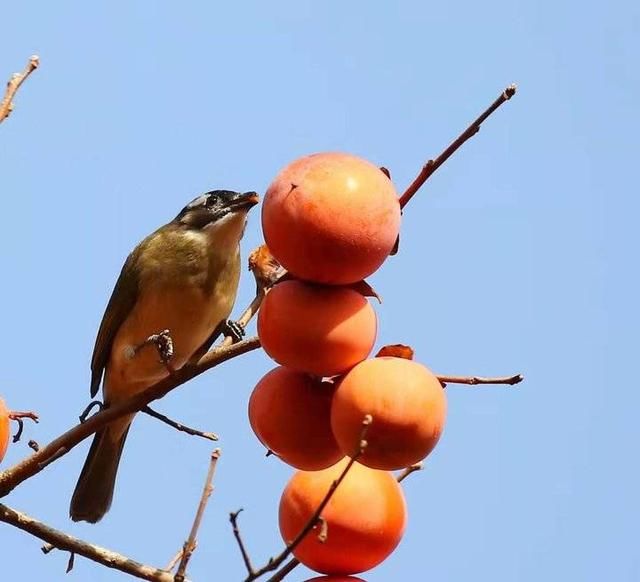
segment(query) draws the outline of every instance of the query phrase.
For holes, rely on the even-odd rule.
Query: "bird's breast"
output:
[[[184,272],[179,276],[163,276],[151,277],[143,284],[135,305],[115,336],[105,377],[105,397],[109,402],[129,397],[166,377],[168,373],[165,366],[161,363],[157,349],[152,344],[137,350],[149,336],[168,329],[173,340],[174,354],[170,364],[176,369],[182,367],[205,342],[221,322],[228,318],[234,303],[239,277],[239,257],[227,257],[226,263],[210,264]]]

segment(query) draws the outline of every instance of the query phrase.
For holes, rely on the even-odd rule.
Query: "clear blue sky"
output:
[[[390,168],[399,190],[510,82],[517,82],[520,90],[432,180],[405,211],[400,252],[371,281],[382,296],[379,343],[411,343],[419,359],[439,373],[493,375],[524,372],[527,382],[518,388],[447,388],[450,410],[445,435],[423,471],[406,482],[411,523],[394,557],[362,578],[370,582],[394,579],[493,582],[640,580],[637,528],[640,482],[637,460],[639,394],[634,363],[638,344],[637,199],[640,8],[634,2],[360,2],[298,0],[275,3],[12,2],[3,7],[0,72],[3,79],[38,52],[43,64],[20,91],[13,116],[0,127],[1,209],[0,392],[13,408],[40,410],[42,424],[27,427],[27,436],[44,443],[72,425],[88,400],[89,359],[103,310],[125,256],[143,236],[171,218],[196,194],[217,187],[263,191],[279,168],[300,155],[323,150],[347,150]],[[67,517],[69,497],[86,453],[87,442],[11,494],[5,502],[66,531],[162,567],[182,544],[191,522],[211,448],[208,442],[183,436],[146,417],[136,421],[127,443],[113,509],[99,525],[72,524]],[[276,518],[278,498],[291,470],[264,454],[248,425],[245,403],[254,384],[272,365],[262,353],[254,353],[203,376],[171,394],[156,407],[185,422],[220,433],[223,456],[191,571],[192,579],[240,580],[244,570],[227,522],[228,512],[243,506],[242,527],[256,564],[281,549]],[[36,539],[3,525],[0,530],[3,579],[112,581],[124,577],[78,557],[73,573],[65,578],[66,554],[42,555]],[[260,242],[258,213],[253,214],[243,246],[244,254]],[[254,285],[245,272],[238,307],[250,300]],[[30,453],[24,442],[10,449],[5,466]],[[290,580],[310,577],[300,568]]]

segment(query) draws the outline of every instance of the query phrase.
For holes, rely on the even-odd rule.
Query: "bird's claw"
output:
[[[99,400],[92,400],[87,406],[80,415],[79,418],[80,423],[83,424],[87,419],[89,415],[94,408],[98,408],[98,413],[104,409],[104,404]]]
[[[232,338],[236,342],[241,341],[245,335],[246,332],[244,326],[240,322],[231,320],[227,320],[224,325],[224,334]]]

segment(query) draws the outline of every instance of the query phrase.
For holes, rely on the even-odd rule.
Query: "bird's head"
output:
[[[200,195],[184,207],[173,221],[188,229],[201,230],[231,222],[237,222],[238,219],[243,220],[249,210],[258,203],[259,198],[256,192],[248,192],[242,193],[226,190],[213,190]]]
[[[221,244],[228,239],[228,243],[238,242],[242,236],[249,210],[258,203],[260,197],[254,192],[234,192],[230,190],[212,190],[199,196],[187,204],[174,219],[173,223],[191,232],[198,232],[205,233],[214,243]]]

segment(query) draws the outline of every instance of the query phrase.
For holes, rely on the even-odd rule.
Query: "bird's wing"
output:
[[[138,247],[128,257],[124,264],[105,311],[96,339],[91,362],[91,384],[90,389],[91,397],[95,397],[98,391],[105,367],[109,358],[113,341],[118,330],[135,305],[138,294],[138,272],[137,265]]]

